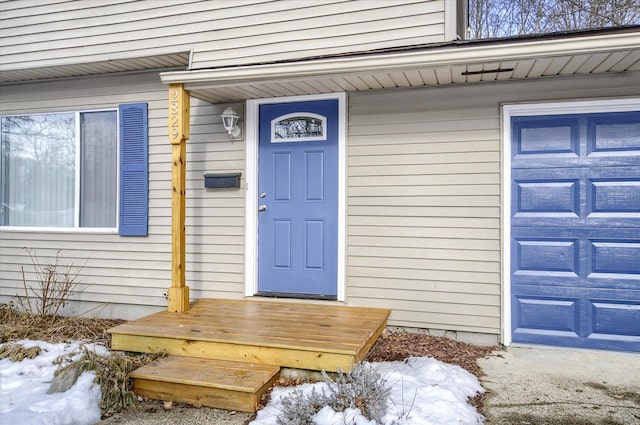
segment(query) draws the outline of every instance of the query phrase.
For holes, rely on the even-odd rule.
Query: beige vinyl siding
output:
[[[113,234],[68,230],[30,232],[6,228],[0,231],[0,297],[10,297],[22,292],[22,267],[30,281],[33,277],[33,266],[23,247],[34,249],[42,264],[51,264],[57,251],[61,249],[60,264],[83,266],[78,279],[88,286],[75,299],[102,304],[119,304],[163,307],[167,304],[163,294],[171,284],[171,148],[167,135],[167,87],[161,84],[156,73],[135,76],[94,78],[52,83],[6,86],[2,88],[0,115],[106,108],[116,108],[119,103],[147,102],[149,110],[149,237],[123,237]],[[204,190],[202,176],[205,172],[244,171],[244,143],[229,142],[218,117],[226,105],[213,106],[192,98],[191,138],[187,150],[187,257],[186,274],[193,298],[221,296],[231,298],[241,297],[244,289],[244,194],[243,190],[209,191]],[[232,105],[240,111],[242,105]]]
[[[634,73],[626,75],[538,80],[349,94],[347,197],[347,295],[349,304],[393,308],[390,325],[397,326],[499,334],[501,327],[501,149],[500,104],[508,102],[555,101],[564,99],[613,97],[640,94],[640,79]]]
[[[444,41],[445,0],[322,0],[247,0],[240,2],[229,0],[204,1],[180,0],[169,2],[150,0],[119,0],[107,2],[88,1],[30,2],[0,2],[0,69],[9,70],[140,57],[193,50],[193,69],[286,60]]]
[[[191,138],[187,143],[187,200],[186,204],[187,216],[186,224],[187,232],[187,263],[186,278],[192,298],[238,298],[244,295],[244,229],[245,191],[241,189],[205,189],[203,175],[207,173],[241,172],[244,177],[245,160],[244,141],[229,141],[219,117],[227,105],[211,105],[192,98]],[[233,103],[232,107],[244,116],[243,105]]]

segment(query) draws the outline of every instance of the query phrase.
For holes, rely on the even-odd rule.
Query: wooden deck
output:
[[[363,359],[385,328],[391,310],[272,301],[203,299],[192,303],[189,310],[181,313],[161,312],[125,323],[109,330],[112,335],[112,348],[116,350],[143,352],[167,352],[170,356],[143,367],[131,373],[137,395],[168,401],[175,401],[220,408],[253,412],[257,407],[260,396],[278,379],[280,367],[333,371],[350,371],[354,364]]]
[[[159,352],[164,350],[171,355],[246,362],[304,369],[334,371],[338,370],[349,371],[355,363],[362,360],[383,331],[390,311],[382,309],[284,302],[242,300],[203,299],[192,303],[191,308],[185,313],[161,312],[125,323],[108,331],[112,334],[112,348],[118,350],[144,352]]]

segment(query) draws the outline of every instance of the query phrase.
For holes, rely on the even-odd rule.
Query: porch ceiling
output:
[[[169,72],[160,74],[164,83],[183,83],[193,96],[215,104],[249,99],[348,91],[364,91],[402,87],[432,86],[562,76],[640,71],[640,31],[635,28],[629,31],[591,35],[585,34],[553,38],[532,38],[484,42],[458,42],[434,47],[291,62],[215,69]]]

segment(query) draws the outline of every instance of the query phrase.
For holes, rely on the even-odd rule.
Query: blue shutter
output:
[[[120,236],[147,236],[148,232],[148,126],[147,103],[137,103],[135,104],[123,104],[119,106],[120,144],[120,183],[119,232]]]

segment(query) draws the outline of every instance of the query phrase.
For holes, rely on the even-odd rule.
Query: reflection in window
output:
[[[272,121],[272,143],[280,142],[301,141],[326,140],[326,117],[309,113],[304,114],[296,113],[278,117]]]
[[[117,111],[101,111],[99,112],[68,113],[10,116],[1,117],[0,178],[0,226],[49,227],[99,227],[116,228],[117,173]]]
[[[80,129],[81,133],[80,142],[81,149],[80,170],[80,227],[116,227],[117,177],[117,168],[116,164],[117,152],[117,114],[113,111],[80,113]]]

